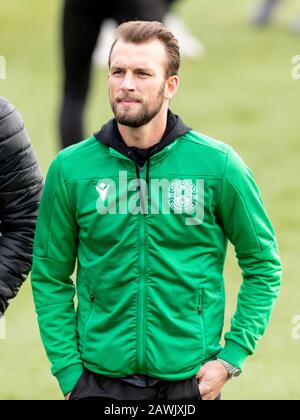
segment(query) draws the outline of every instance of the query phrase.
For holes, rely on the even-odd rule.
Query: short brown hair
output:
[[[168,65],[166,73],[167,78],[168,78],[174,75],[178,75],[181,61],[179,44],[177,39],[175,37],[162,23],[155,21],[130,21],[122,24],[116,29],[116,38],[111,48],[109,56],[109,68],[111,61],[111,55],[116,43],[120,40],[130,43],[139,44],[150,42],[156,40],[161,41],[165,46],[168,58]]]

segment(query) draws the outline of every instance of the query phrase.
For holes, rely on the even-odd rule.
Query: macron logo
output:
[[[106,185],[106,184],[102,182],[96,185],[96,189],[98,192],[102,201],[103,202],[104,202],[107,196],[107,195],[110,185]]]

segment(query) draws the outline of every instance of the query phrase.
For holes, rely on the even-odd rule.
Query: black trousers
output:
[[[129,20],[155,20],[162,21],[170,5],[175,0],[110,0],[106,1],[96,0],[65,0],[64,5],[62,27],[62,43],[64,78],[64,82],[62,103],[60,111],[59,122],[61,145],[64,148],[84,139],[83,126],[83,113],[89,88],[92,56],[97,40],[101,25],[103,21],[109,18],[113,18],[119,24]]]
[[[138,387],[117,378],[111,378],[96,374],[85,369],[83,374],[79,380],[70,396],[70,400],[157,400],[187,400],[200,401],[201,399],[197,380],[195,376],[185,380],[175,381],[169,381],[161,380],[153,386],[149,387]]]

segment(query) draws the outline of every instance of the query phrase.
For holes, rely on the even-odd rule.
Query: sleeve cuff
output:
[[[56,377],[59,383],[61,389],[64,395],[66,395],[71,392],[72,392],[75,387],[75,386],[82,374],[84,369],[82,364],[75,364],[77,365],[72,365],[60,371],[56,374]]]
[[[243,366],[246,359],[249,355],[249,352],[243,347],[236,343],[232,341],[227,341],[224,348],[223,349],[217,356],[219,358],[224,360],[228,362],[242,371],[243,371]]]

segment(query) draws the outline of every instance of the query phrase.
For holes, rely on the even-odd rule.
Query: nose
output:
[[[134,77],[133,76],[131,73],[127,72],[125,75],[121,85],[121,90],[124,91],[134,91],[135,89]]]

